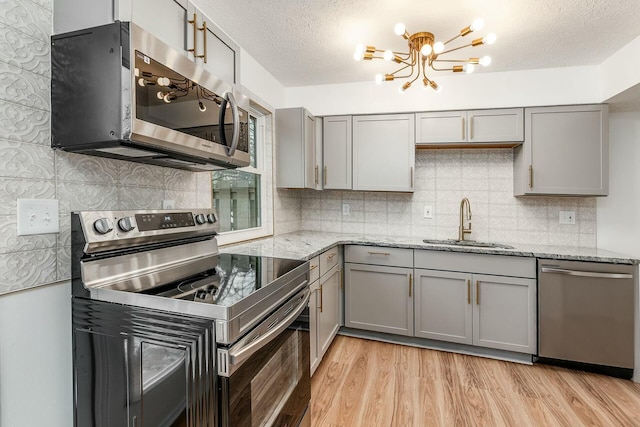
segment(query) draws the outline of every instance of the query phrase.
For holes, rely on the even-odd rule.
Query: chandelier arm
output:
[[[454,48],[447,50],[439,54],[440,55],[442,55],[455,51],[472,46],[472,43],[470,43],[468,44]]]
[[[453,41],[457,39],[462,35],[459,34],[450,39],[445,42],[444,41],[444,45],[446,45]]]
[[[413,76],[413,71],[412,69],[411,73],[405,76],[395,76],[396,73],[397,73],[404,70],[410,66],[408,65],[405,66],[389,74],[394,76],[394,78],[406,78],[411,77],[412,74]]]
[[[473,63],[469,60],[455,59],[437,59],[432,62],[448,62],[465,63]]]
[[[435,71],[453,71],[453,68],[436,68],[433,64],[430,64],[430,68],[431,68]]]

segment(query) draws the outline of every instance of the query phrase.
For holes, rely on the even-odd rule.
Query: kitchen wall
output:
[[[68,279],[70,268],[70,211],[84,209],[115,209],[160,208],[163,199],[175,200],[176,207],[209,207],[211,202],[210,173],[196,173],[55,151],[50,148],[50,74],[49,41],[52,18],[52,0],[0,2],[0,98],[2,102],[0,108],[0,198],[0,267],[5,273],[0,278],[0,294]],[[60,233],[34,236],[16,236],[16,200],[22,198],[58,199],[60,204]]]
[[[415,193],[385,193],[342,191],[321,191],[305,190],[302,194],[301,212],[303,229],[376,235],[410,236],[435,239],[450,239],[458,237],[459,209],[462,197],[470,198],[472,211],[472,234],[466,238],[477,240],[524,244],[596,247],[596,202],[594,198],[555,198],[547,197],[517,198],[513,196],[513,162],[511,149],[497,149],[483,150],[471,149],[455,150],[416,150]],[[559,210],[572,210],[576,212],[576,225],[559,225]],[[432,206],[433,219],[424,219],[424,206]],[[342,214],[342,202],[350,205],[351,214],[346,216]]]

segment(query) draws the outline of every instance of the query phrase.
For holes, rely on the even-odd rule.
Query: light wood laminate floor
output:
[[[318,427],[495,426],[640,426],[640,384],[609,377],[538,364],[532,366],[341,336],[337,336],[312,379],[312,427]]]

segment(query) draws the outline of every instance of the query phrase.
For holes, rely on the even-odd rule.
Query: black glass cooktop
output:
[[[231,306],[252,293],[273,283],[280,277],[302,265],[305,261],[287,259],[222,253],[218,255],[217,265],[211,269],[166,285],[144,291],[147,294],[188,301],[220,305],[227,307]]]

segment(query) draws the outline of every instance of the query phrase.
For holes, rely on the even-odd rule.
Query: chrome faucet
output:
[[[462,200],[460,204],[460,214],[459,231],[459,235],[458,240],[463,241],[465,234],[471,234],[471,211],[469,199],[465,197]],[[465,205],[466,207],[466,218],[469,222],[468,224],[468,228],[464,228]]]

